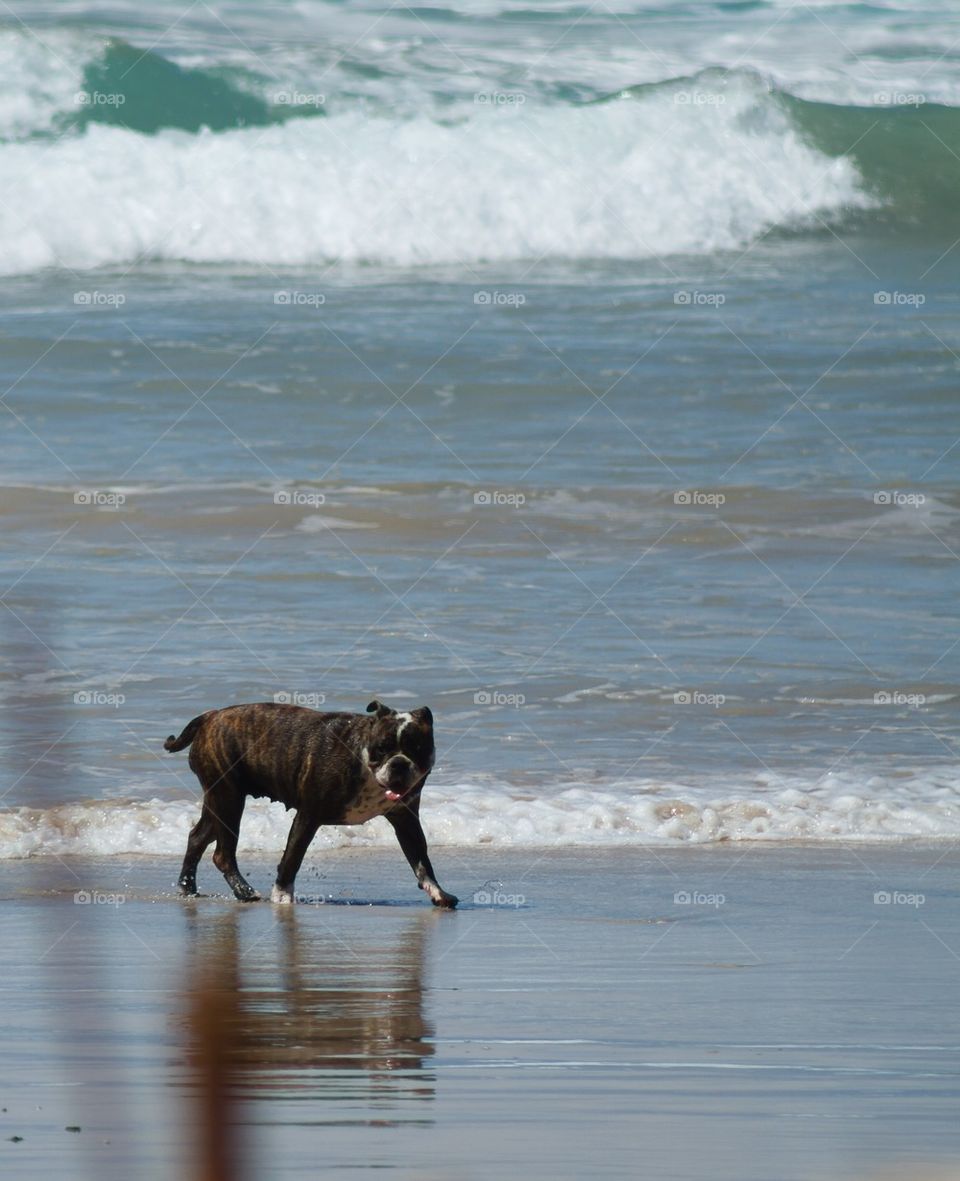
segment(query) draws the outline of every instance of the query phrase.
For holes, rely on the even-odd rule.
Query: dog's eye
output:
[[[405,733],[401,743],[403,751],[419,763],[423,761],[428,749],[428,743],[421,734]]]

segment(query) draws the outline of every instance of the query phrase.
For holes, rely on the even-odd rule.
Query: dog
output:
[[[215,840],[214,861],[239,901],[257,901],[260,896],[240,873],[236,858],[239,828],[247,796],[270,799],[296,811],[270,896],[273,903],[293,903],[295,878],[315,833],[321,824],[358,825],[382,814],[391,824],[418,883],[435,906],[453,910],[459,900],[438,886],[419,819],[420,794],[434,763],[433,715],[428,707],[400,713],[374,699],[363,714],[320,712],[294,705],[265,703],[243,704],[206,712],[190,721],[179,736],[169,735],[163,747],[171,753],[190,747],[189,763],[204,790],[201,817],[190,833],[178,883],[182,895],[197,895],[196,870],[204,851]]]

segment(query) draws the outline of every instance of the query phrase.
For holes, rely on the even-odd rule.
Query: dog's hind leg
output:
[[[196,873],[199,862],[207,848],[216,836],[214,820],[205,802],[200,818],[189,834],[186,852],[177,884],[182,894],[193,897],[197,894]]]
[[[277,878],[271,892],[271,901],[275,903],[288,904],[294,902],[294,887],[295,879],[308,848],[320,825],[299,810],[292,824],[283,856],[277,868]]]
[[[260,896],[243,877],[239,870],[236,859],[239,832],[246,796],[232,788],[210,793],[208,805],[213,819],[217,843],[213,858],[214,865],[221,871],[237,899],[243,902],[259,900]]]

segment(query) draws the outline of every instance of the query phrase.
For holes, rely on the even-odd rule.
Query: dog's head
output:
[[[429,708],[423,707],[407,712],[398,712],[375,700],[367,706],[367,713],[374,715],[370,720],[370,729],[364,752],[365,762],[390,801],[400,801],[424,780],[434,764],[433,716]]]

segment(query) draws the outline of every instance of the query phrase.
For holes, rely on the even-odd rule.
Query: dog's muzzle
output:
[[[400,800],[412,787],[420,776],[416,767],[410,759],[403,755],[396,755],[391,758],[378,769],[375,774],[377,781],[385,790],[385,794],[388,799],[393,801]]]

